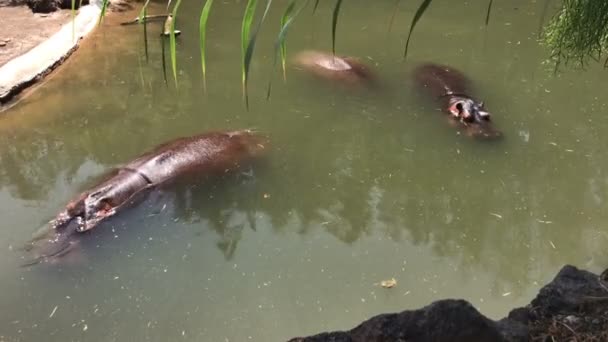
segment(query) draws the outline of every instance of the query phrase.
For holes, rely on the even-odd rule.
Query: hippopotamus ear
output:
[[[486,121],[490,121],[490,113],[486,111],[482,110],[479,110],[478,112],[479,118]]]

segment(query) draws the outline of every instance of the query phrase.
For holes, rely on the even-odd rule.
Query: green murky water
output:
[[[291,68],[285,85],[276,74],[271,102],[264,101],[280,9],[271,12],[252,63],[250,111],[245,111],[240,94],[239,39],[243,3],[216,2],[210,22],[208,93],[204,96],[199,63],[196,16],[183,16],[178,26],[184,33],[178,40],[179,89],[163,84],[157,35],[150,41],[150,63],[145,62],[140,29],[115,25],[120,19],[110,20],[46,84],[0,117],[0,341],[179,341],[276,341],[325,330],[348,329],[371,315],[423,306],[436,299],[451,297],[465,298],[491,317],[500,318],[513,306],[526,304],[565,262],[596,271],[608,264],[605,202],[608,194],[607,103],[608,74],[597,67],[553,76],[551,66],[542,65],[547,53],[535,42],[543,3],[524,1],[495,2],[489,27],[484,27],[486,1],[471,1],[456,7],[449,1],[434,1],[417,29],[406,64],[401,59],[404,40],[416,3],[404,1],[391,33],[386,33],[393,2],[345,1],[336,45],[340,53],[361,57],[374,67],[385,86],[377,94],[334,88]],[[212,186],[194,186],[186,191],[160,193],[97,229],[95,237],[82,242],[82,254],[58,265],[21,269],[19,247],[94,177],[164,141],[209,130],[254,127],[271,136],[273,149],[266,165]],[[450,64],[470,75],[506,138],[500,143],[486,144],[457,135],[435,109],[420,101],[407,78],[414,64],[427,60]],[[326,3],[314,17],[304,14],[289,33],[288,50],[330,49],[331,4]],[[374,284],[394,276],[399,285],[389,291]],[[198,13],[200,4],[183,2],[183,12]]]

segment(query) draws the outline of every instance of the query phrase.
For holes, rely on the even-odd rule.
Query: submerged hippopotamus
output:
[[[363,85],[370,86],[375,84],[375,77],[368,66],[359,61],[355,58],[351,57],[332,55],[334,54],[318,51],[309,50],[300,52],[293,57],[293,62],[296,66],[305,70],[320,78],[326,79],[340,83],[350,85]]]
[[[25,265],[29,265],[60,257],[67,253],[80,237],[82,233],[89,231],[122,209],[143,199],[149,190],[189,176],[199,176],[220,175],[237,169],[246,162],[251,161],[265,150],[265,139],[248,130],[216,132],[177,139],[159,146],[129,163],[116,169],[97,185],[79,195],[65,207],[39,236],[35,237],[27,249],[34,253],[35,258]]]
[[[485,110],[484,103],[476,101],[470,94],[470,81],[459,71],[451,67],[430,63],[418,66],[414,71],[414,77],[416,85],[421,89],[421,91],[434,98],[440,105],[442,109],[450,115],[451,121],[462,127],[466,135],[479,138],[497,138],[502,136],[501,132],[494,128],[490,117],[490,113]]]

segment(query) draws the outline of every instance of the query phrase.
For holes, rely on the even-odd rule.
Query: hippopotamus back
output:
[[[264,147],[262,140],[248,131],[236,131],[232,132],[223,132],[211,133],[199,136],[181,138],[159,146],[124,166],[123,168],[135,170],[143,175],[151,184],[160,184],[186,174],[204,173],[205,175],[225,172],[238,167],[240,163],[256,156]]]
[[[424,88],[427,93],[434,97],[440,97],[452,94],[463,95],[469,95],[470,89],[470,82],[466,76],[459,71],[448,66],[431,63],[427,63],[419,66],[414,70],[414,80],[419,87]]]

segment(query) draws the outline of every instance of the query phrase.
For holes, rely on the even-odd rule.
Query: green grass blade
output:
[[[213,3],[213,0],[207,0],[201,12],[200,20],[199,24],[199,28],[200,36],[199,34],[200,42],[201,62],[203,81],[203,88],[206,93],[206,58],[205,54],[206,40],[206,27],[211,7]]]
[[[280,55],[283,75],[284,81],[286,78],[286,43],[285,39],[287,30],[287,28],[292,21],[293,17],[292,14],[295,8],[296,0],[291,0],[286,9],[281,19],[280,24],[280,28],[278,41],[280,50]]]
[[[172,17],[168,17],[167,20],[171,20],[170,25],[170,53],[172,70],[176,87],[177,89],[178,84],[177,75],[177,71],[176,48],[175,24],[177,17],[177,12],[179,7],[181,3],[181,0],[177,0],[173,9],[172,13]]]
[[[265,9],[261,18],[255,30],[252,34],[249,40],[244,60],[245,74],[244,88],[245,100],[246,107],[248,108],[248,98],[247,87],[248,75],[255,45],[257,40],[257,36],[272,4],[272,0],[267,0]]]
[[[389,18],[388,32],[391,32],[394,21],[395,18],[398,11],[400,2],[402,0],[396,0],[395,3],[390,19]]]
[[[320,0],[316,0],[313,8],[312,14],[314,15],[318,7]]]
[[[332,52],[335,56],[335,51],[336,31],[337,23],[340,10],[342,2],[342,0],[337,0],[333,11],[332,24]]]
[[[485,26],[488,26],[491,12],[493,1],[494,0],[490,0],[488,5],[486,17],[485,22]]]
[[[164,27],[163,29],[162,27],[160,36],[161,50],[161,54],[162,68],[165,85],[168,85],[167,73],[166,66],[166,53],[165,40],[165,36],[163,35],[164,31]]]
[[[139,13],[138,17],[139,21],[139,23],[142,23],[145,19],[148,5],[149,5],[150,0],[146,0],[146,1],[143,6]]]
[[[75,40],[75,19],[76,13],[75,8],[76,0],[71,0],[71,8],[72,30],[72,42],[76,41]]]
[[[242,22],[241,39],[242,50],[241,48],[242,56],[242,63],[241,67],[242,73],[242,87],[243,97],[247,105],[246,81],[247,79],[247,69],[246,56],[250,39],[250,33],[257,4],[257,0],[248,0]]]
[[[274,71],[276,68],[276,66],[279,54],[281,59],[282,65],[283,75],[284,81],[286,78],[286,48],[285,41],[288,29],[295,19],[299,14],[308,4],[310,0],[306,0],[306,2],[292,15],[297,0],[291,0],[283,15],[281,19],[281,28],[279,32],[278,37],[275,43],[274,52],[274,59],[273,66],[272,70]],[[267,101],[270,97],[272,85],[272,71],[269,83],[267,89]]]
[[[543,28],[545,20],[549,5],[551,1],[552,0],[545,0],[543,6],[542,12],[541,12],[539,24],[538,29],[538,38],[540,39],[542,36]]]
[[[98,25],[101,25],[102,22],[107,10],[107,8],[109,4],[109,0],[104,0],[102,1],[102,5],[101,12],[99,18]]]
[[[407,56],[407,54],[412,33],[417,23],[420,19],[430,4],[432,0],[423,0],[423,1],[417,10],[415,14],[411,24],[406,42],[404,53],[404,60]]]
[[[147,34],[147,24],[145,20],[144,19],[143,25],[144,42],[144,46],[146,62],[147,64],[149,61],[148,45]],[[148,10],[144,9],[144,18],[145,18],[147,11]]]
[[[144,44],[146,61],[148,64],[149,60],[148,44],[147,37],[147,19],[146,21],[147,13],[147,8],[149,4],[150,0],[146,0],[139,13],[138,18],[138,24],[143,24],[144,40]]]

